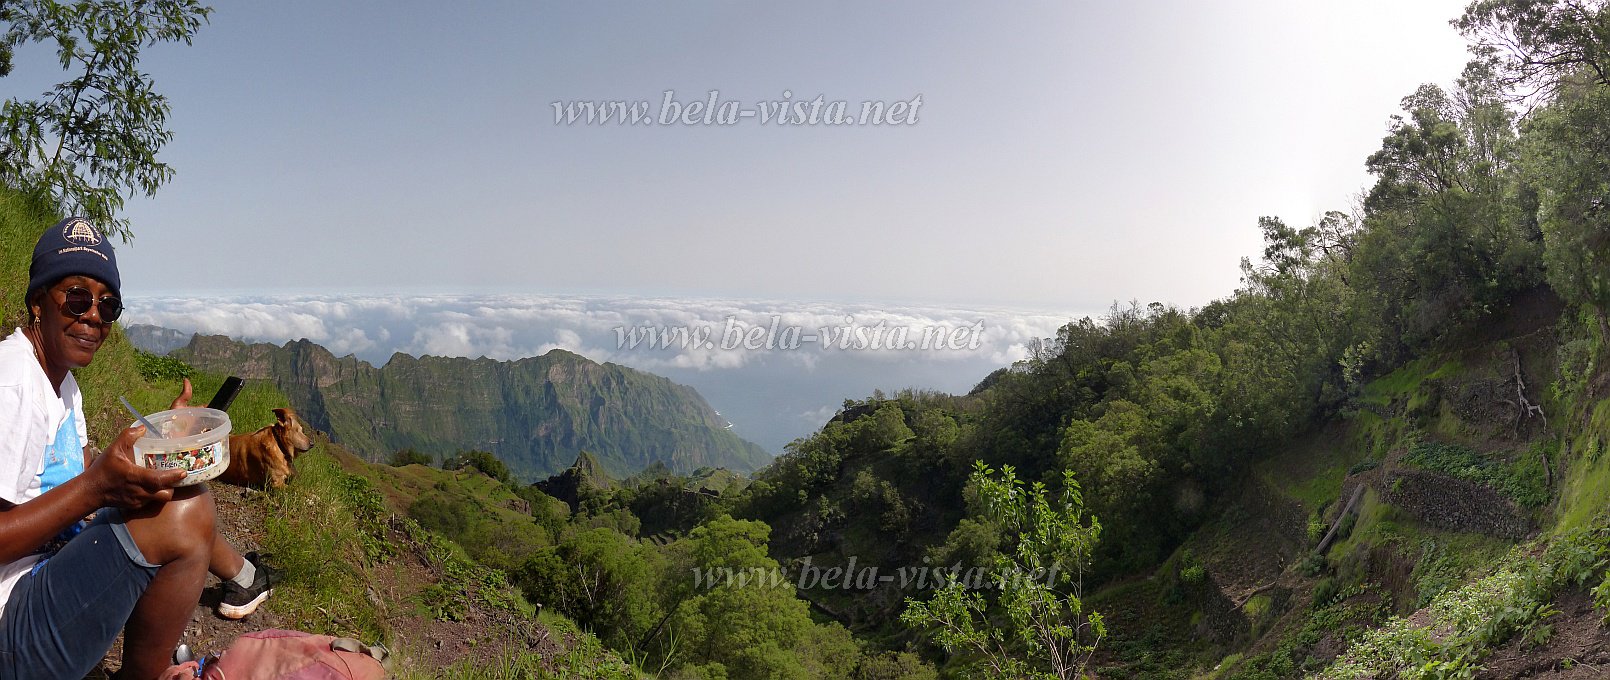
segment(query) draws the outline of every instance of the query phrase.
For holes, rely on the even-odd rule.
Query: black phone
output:
[[[217,392],[208,403],[209,408],[227,412],[229,406],[238,394],[243,384],[243,380],[239,377],[229,376],[225,380]]]

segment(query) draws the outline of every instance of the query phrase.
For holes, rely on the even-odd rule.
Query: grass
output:
[[[1330,554],[1334,556],[1348,556],[1359,546],[1379,544],[1403,537],[1405,533],[1404,525],[1394,507],[1382,501],[1374,489],[1366,489],[1364,496],[1360,499],[1352,529],[1344,536],[1339,536],[1330,549]]]
[[[508,584],[502,573],[479,565],[467,557],[461,547],[405,519],[399,520],[406,537],[443,575],[440,583],[425,588],[424,596],[408,602],[371,602],[367,587],[399,547],[388,540],[392,515],[381,493],[367,476],[353,474],[345,469],[356,461],[323,442],[297,460],[298,474],[293,483],[269,496],[265,549],[273,552],[286,572],[286,581],[276,592],[275,611],[301,628],[320,633],[380,641],[400,650],[410,641],[398,640],[386,621],[392,616],[425,615],[445,620],[460,619],[472,604],[501,609],[549,627],[559,638],[574,640],[574,645],[561,656],[548,658],[526,651],[470,656],[448,669],[410,667],[405,658],[394,672],[397,678],[513,679],[517,678],[603,680],[638,677],[629,666],[603,648],[597,639],[561,617],[539,613]]]
[[[524,651],[487,658],[467,658],[445,669],[404,669],[394,673],[397,680],[634,680],[640,676],[634,669],[612,656],[607,656],[596,638],[582,638],[591,642],[580,644],[557,657],[545,658],[540,654]]]
[[[1319,677],[1336,678],[1399,677],[1408,680],[1460,677],[1471,677],[1492,649],[1515,635],[1533,631],[1554,611],[1550,604],[1562,588],[1603,577],[1605,557],[1610,556],[1610,535],[1603,530],[1575,531],[1559,537],[1538,553],[1537,546],[1521,545],[1508,552],[1486,576],[1437,596],[1428,607],[1429,623],[1422,627],[1398,617],[1367,633]]]
[[[1428,395],[1421,387],[1426,380],[1455,376],[1463,369],[1459,360],[1433,356],[1415,360],[1388,374],[1371,382],[1365,386],[1360,397],[1362,403],[1379,406],[1388,406],[1394,399],[1407,397],[1409,410],[1413,411],[1424,405]]]
[[[1382,601],[1365,599],[1350,601],[1352,597],[1364,593],[1363,589],[1355,586],[1334,595],[1329,602],[1318,606],[1303,618],[1299,627],[1281,639],[1274,650],[1245,659],[1244,664],[1237,665],[1239,658],[1227,658],[1211,677],[1224,677],[1239,680],[1273,680],[1292,677],[1309,677],[1320,664],[1307,653],[1327,635],[1338,635],[1344,639],[1353,638],[1386,615],[1386,607]]]
[[[1311,477],[1290,485],[1275,487],[1281,489],[1284,494],[1302,503],[1305,509],[1313,509],[1337,500],[1347,471],[1346,466],[1338,463],[1324,467]]]
[[[1610,398],[1594,403],[1589,425],[1569,441],[1572,463],[1561,488],[1558,506],[1558,519],[1555,529],[1556,534],[1589,527],[1603,509],[1610,506],[1610,456],[1603,455],[1607,444],[1602,434],[1610,427]]]
[[[363,526],[366,518],[355,507],[354,486],[327,449],[328,445],[321,444],[298,458],[296,482],[270,495],[264,548],[275,555],[285,572],[286,584],[276,592],[276,611],[314,632],[368,640],[385,640],[390,647],[396,645],[383,615],[365,596],[371,561],[370,553],[376,551],[373,528]]]
[[[61,218],[41,204],[30,200],[12,190],[0,188],[0,242],[6,245],[0,249],[0,319],[5,322],[0,334],[9,334],[12,328],[25,324],[24,296],[26,291],[28,267],[32,257],[32,249],[41,232]]]

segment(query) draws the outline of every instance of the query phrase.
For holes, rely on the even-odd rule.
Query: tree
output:
[[[657,588],[663,573],[662,557],[650,547],[640,544],[612,529],[596,528],[573,533],[553,548],[536,551],[515,572],[515,580],[532,600],[554,608],[593,630],[599,638],[616,650],[628,650],[651,629],[664,613],[660,608]]]
[[[766,554],[770,528],[763,522],[736,520],[724,515],[698,528],[671,546],[671,581],[661,589],[670,603],[665,607],[671,614],[656,642],[665,656],[675,656],[673,665],[704,677],[801,679],[810,677],[843,677],[843,673],[812,676],[804,665],[814,654],[813,645],[835,647],[831,640],[824,640],[809,616],[807,603],[795,597],[794,584],[784,577],[778,564]]]
[[[1610,85],[1610,15],[1603,0],[1476,0],[1455,23],[1461,33],[1474,42],[1472,50],[1492,63],[1502,74],[1502,85],[1523,99],[1553,97],[1566,82],[1583,77],[1601,85]]]
[[[856,421],[850,425],[856,433],[854,443],[864,451],[879,451],[895,447],[914,436],[912,431],[906,424],[903,410],[898,403],[891,401],[883,403],[875,412]]]
[[[988,679],[1070,680],[1081,677],[1094,649],[1107,632],[1100,613],[1084,613],[1082,599],[1083,573],[1102,529],[1095,516],[1086,519],[1079,485],[1072,471],[1064,471],[1062,494],[1052,497],[1042,482],[1026,488],[1010,466],[1003,467],[997,479],[996,471],[977,461],[971,479],[984,515],[1015,535],[1015,546],[995,558],[992,588],[999,591],[994,608],[1004,611],[1004,617],[992,617],[990,603],[961,579],[952,579],[927,602],[909,599],[900,620],[910,627],[931,631],[933,638],[949,652],[965,652],[977,658],[973,663]]]
[[[412,448],[403,448],[395,451],[391,457],[390,464],[395,467],[401,467],[413,464],[417,464],[429,466],[434,462],[431,457]]]
[[[1529,124],[1527,152],[1523,161],[1531,183],[1539,193],[1538,215],[1545,238],[1545,258],[1549,283],[1568,301],[1584,305],[1596,314],[1603,338],[1610,338],[1610,225],[1610,151],[1610,87],[1599,86],[1540,111]]]
[[[492,453],[478,450],[463,451],[443,461],[443,470],[458,470],[468,467],[472,467],[484,474],[503,483],[509,483],[512,477],[507,465]]]
[[[128,220],[117,216],[128,194],[137,192],[150,197],[173,176],[173,169],[156,156],[173,135],[167,128],[168,99],[155,91],[152,76],[139,70],[140,50],[164,42],[190,42],[211,11],[194,0],[81,0],[69,4],[48,0],[22,0],[0,4],[0,21],[6,28],[0,43],[0,77],[10,74],[15,47],[38,42],[54,42],[61,68],[73,76],[31,100],[9,98],[0,107],[0,180],[15,188],[50,197],[61,210],[86,217],[109,233],[131,237]]]

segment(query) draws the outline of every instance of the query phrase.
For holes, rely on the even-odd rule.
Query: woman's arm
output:
[[[134,508],[171,499],[173,486],[185,476],[182,470],[155,471],[136,466],[132,458],[132,444],[144,431],[137,427],[124,430],[110,448],[91,463],[86,472],[54,488],[37,498],[21,504],[0,501],[0,563],[8,563],[32,553],[69,525],[102,507]]]

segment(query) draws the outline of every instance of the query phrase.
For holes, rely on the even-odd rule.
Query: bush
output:
[[[1331,605],[1341,590],[1335,578],[1326,577],[1318,582],[1313,591],[1312,603],[1314,609],[1320,609]]]
[[[503,483],[509,483],[512,476],[506,464],[490,452],[474,450],[460,452],[456,455],[444,460],[442,466],[443,470],[458,470],[468,467],[473,467],[482,473]]]
[[[166,356],[153,354],[139,350],[134,351],[136,367],[142,377],[151,382],[176,382],[186,378],[193,377],[196,373],[195,369],[179,359]]]
[[[1301,573],[1308,577],[1315,577],[1325,572],[1329,566],[1326,556],[1316,553],[1309,553],[1302,561],[1299,566]]]
[[[1323,537],[1329,527],[1325,523],[1317,510],[1313,513],[1311,513],[1307,521],[1306,530],[1307,539],[1310,544],[1317,544]]]
[[[1414,443],[1411,447],[1405,460],[1418,466],[1484,485],[1497,491],[1525,507],[1532,508],[1540,507],[1548,501],[1549,493],[1546,487],[1546,473],[1541,469],[1543,457],[1554,444],[1540,444],[1519,454],[1514,464],[1490,459],[1471,449],[1460,445],[1431,441]]]
[[[422,453],[411,448],[405,448],[394,451],[389,464],[396,467],[401,467],[413,464],[418,464],[427,466],[431,466],[434,461],[429,455]]]

